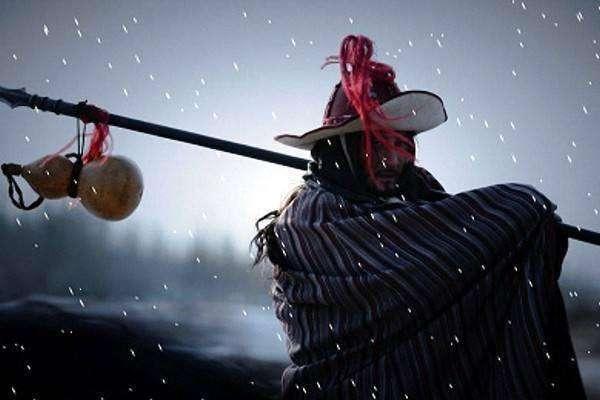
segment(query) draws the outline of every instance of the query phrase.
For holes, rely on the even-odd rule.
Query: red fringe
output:
[[[384,188],[374,174],[372,158],[373,140],[377,140],[390,152],[396,152],[398,156],[413,162],[415,161],[415,151],[409,152],[401,146],[395,144],[395,139],[399,138],[403,142],[414,148],[414,140],[386,126],[374,121],[369,114],[374,111],[378,117],[387,120],[393,120],[410,117],[410,115],[393,118],[386,115],[380,107],[380,103],[369,95],[374,80],[384,80],[392,83],[395,78],[395,72],[391,66],[370,60],[373,53],[373,42],[367,37],[360,35],[348,35],[342,41],[339,57],[329,57],[323,66],[331,62],[336,58],[340,65],[343,89],[351,104],[356,110],[363,124],[363,145],[364,153],[362,158],[364,167],[372,181],[379,189]]]
[[[109,113],[107,111],[92,105],[86,105],[84,111],[80,117],[84,124],[94,121],[95,130],[92,134],[92,139],[88,151],[82,158],[84,165],[99,158],[103,157],[104,153],[111,150],[107,144],[107,140],[110,136],[112,145],[112,137],[110,134],[108,122],[110,117]]]
[[[108,122],[111,115],[106,111],[93,105],[83,105],[83,113],[79,117],[85,125],[95,120],[94,124],[95,130],[91,133],[84,133],[84,137],[91,136],[92,138],[87,153],[81,157],[84,165],[92,161],[103,157],[112,150],[112,137],[110,134]],[[51,154],[43,159],[42,166],[46,164],[51,159],[64,151],[71,146],[77,139],[77,135],[64,146],[56,152]],[[110,137],[110,148],[106,141]],[[106,160],[106,156],[102,162],[103,164]]]

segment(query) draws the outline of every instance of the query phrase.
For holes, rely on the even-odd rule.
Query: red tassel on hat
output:
[[[416,153],[407,151],[401,146],[395,145],[395,139],[399,138],[402,142],[406,143],[412,148],[415,144],[409,138],[388,127],[376,122],[370,117],[370,113],[375,112],[381,119],[392,120],[405,117],[399,116],[395,118],[389,117],[383,112],[377,99],[370,96],[373,80],[385,80],[393,83],[395,76],[395,72],[391,66],[370,60],[373,53],[373,42],[367,37],[360,35],[347,35],[342,42],[339,57],[329,57],[324,65],[333,62],[339,62],[342,79],[342,87],[350,103],[356,110],[363,124],[363,145],[364,153],[363,162],[368,175],[377,186],[381,188],[380,184],[374,175],[372,159],[373,140],[377,140],[390,152],[395,152],[400,157],[414,162]]]

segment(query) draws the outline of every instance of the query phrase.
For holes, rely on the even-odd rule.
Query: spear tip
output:
[[[5,103],[13,109],[20,106],[27,106],[29,102],[30,95],[26,91],[25,87],[18,89],[10,89],[0,86],[0,102]]]

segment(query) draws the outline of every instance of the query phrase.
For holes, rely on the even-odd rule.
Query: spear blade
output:
[[[20,106],[27,106],[32,95],[27,94],[25,86],[19,89],[10,89],[0,86],[0,102],[7,104],[10,107],[14,109]]]

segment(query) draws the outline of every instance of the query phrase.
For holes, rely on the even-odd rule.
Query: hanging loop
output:
[[[43,202],[44,198],[40,196],[33,202],[28,206],[25,205],[23,197],[23,193],[14,177],[16,176],[20,176],[22,172],[22,166],[17,164],[10,163],[6,163],[1,165],[1,169],[2,173],[6,176],[9,186],[9,196],[13,204],[18,208],[24,210],[29,210],[33,209],[37,207]],[[15,199],[15,190],[18,196],[18,200]]]

